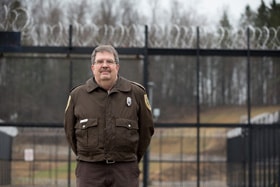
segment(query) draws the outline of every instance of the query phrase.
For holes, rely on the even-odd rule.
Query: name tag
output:
[[[87,119],[80,120],[80,123],[84,123],[88,121],[88,119]]]

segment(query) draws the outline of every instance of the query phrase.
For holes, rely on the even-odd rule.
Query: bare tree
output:
[[[96,5],[95,11],[98,12],[97,14],[92,16],[92,21],[98,25],[105,25],[103,24],[110,25],[115,25],[118,21],[117,11],[116,6],[116,2],[118,2],[119,1],[108,0],[104,0],[100,2],[101,3]]]
[[[65,11],[62,11],[63,7],[63,2],[61,1],[50,0],[48,1],[38,1],[32,2],[29,6],[31,7],[30,14],[32,17],[33,22],[36,26],[36,24],[42,25],[43,24],[54,25],[60,22],[66,21],[65,20]]]
[[[99,9],[95,6],[93,6],[93,2],[92,4],[89,0],[83,0],[79,1],[75,1],[67,4],[65,12],[69,23],[72,24],[76,22],[82,25],[88,24],[90,19],[89,20],[90,16],[96,16],[98,12],[97,9]]]
[[[125,25],[139,24],[140,20],[140,17],[138,12],[137,9],[139,6],[139,1],[133,0],[128,1],[126,0],[121,0],[120,3],[119,7],[120,5],[119,11],[121,15],[120,19],[122,24]]]

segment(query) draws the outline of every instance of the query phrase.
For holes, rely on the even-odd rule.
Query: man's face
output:
[[[105,51],[103,52],[97,52],[96,55],[94,64],[91,65],[91,68],[95,78],[97,82],[98,83],[102,81],[112,81],[112,85],[117,78],[117,77],[119,69],[119,64],[116,64],[115,59],[113,54]]]

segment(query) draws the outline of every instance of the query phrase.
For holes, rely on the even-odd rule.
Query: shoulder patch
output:
[[[144,90],[145,90],[145,87],[139,83],[133,81],[129,81],[133,84],[136,85]]]
[[[66,112],[70,104],[71,100],[71,96],[69,96],[68,99],[67,104],[65,109],[65,113]]]
[[[147,108],[151,111],[151,107],[147,94],[144,95],[144,100]]]

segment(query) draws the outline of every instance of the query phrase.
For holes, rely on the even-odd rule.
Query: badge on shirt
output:
[[[147,108],[151,111],[151,107],[147,94],[145,94],[144,97],[145,103]]]
[[[132,101],[131,97],[127,97],[126,102],[126,103],[128,107],[131,106],[132,102]]]

